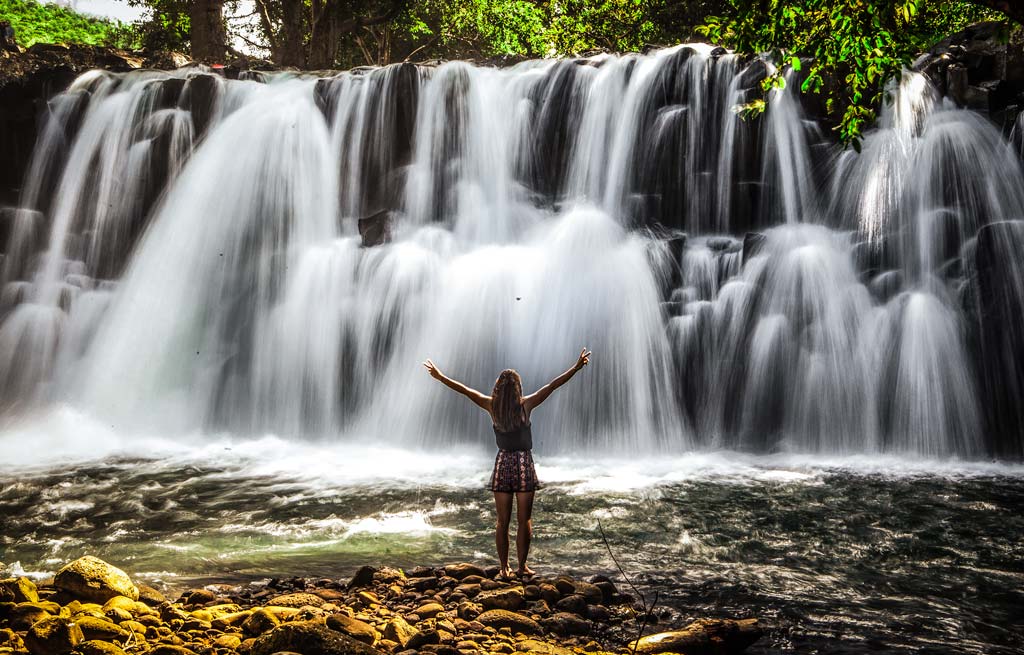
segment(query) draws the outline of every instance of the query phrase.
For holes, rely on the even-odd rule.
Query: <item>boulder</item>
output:
[[[254,642],[248,655],[270,655],[284,651],[307,655],[380,655],[381,651],[317,622],[299,622],[281,625],[260,637]]]
[[[38,602],[39,598],[36,586],[32,581],[24,577],[0,580],[0,602],[11,602],[15,603],[28,602]]]
[[[271,612],[265,608],[260,608],[252,612],[252,613],[242,624],[242,628],[245,633],[249,635],[260,635],[275,628],[280,624],[280,620]]]
[[[355,573],[349,582],[347,586],[348,589],[370,586],[374,580],[374,575],[377,571],[377,569],[371,566],[361,566]]]
[[[362,241],[362,247],[371,247],[390,242],[392,239],[392,223],[391,212],[386,210],[378,212],[367,217],[358,219],[358,228]]]
[[[269,605],[284,607],[300,608],[306,606],[319,607],[324,604],[324,600],[319,596],[309,593],[293,593],[291,594],[286,594],[274,597],[269,601]]]
[[[577,635],[588,635],[591,629],[591,624],[587,621],[574,614],[566,612],[559,612],[554,615],[542,621],[543,626],[546,630],[562,637],[567,637]]]
[[[85,556],[70,563],[59,570],[54,579],[54,587],[77,599],[103,603],[116,596],[124,596],[134,600],[139,599],[139,591],[125,572],[95,557]]]
[[[418,633],[417,629],[409,624],[405,619],[400,616],[395,616],[386,626],[383,633],[383,638],[398,643],[404,648],[408,643],[410,639]]]
[[[128,639],[130,635],[128,631],[109,621],[91,616],[81,616],[74,619],[81,630],[86,640],[91,640],[114,641],[122,642]]]
[[[24,638],[25,645],[32,655],[60,655],[71,651],[85,639],[82,632],[78,625],[65,619],[57,617],[50,617],[41,620],[32,625]]]
[[[358,641],[372,645],[380,638],[380,634],[374,627],[363,621],[348,616],[344,614],[335,614],[327,617],[326,624],[329,628],[347,635]]]
[[[513,634],[540,635],[543,631],[541,626],[535,621],[527,616],[506,610],[499,609],[487,610],[475,619],[486,626],[498,629],[509,628]]]
[[[524,601],[524,591],[522,586],[516,586],[483,592],[476,596],[475,601],[481,605],[485,610],[495,609],[516,610],[522,606]]]
[[[678,653],[686,655],[717,655],[741,652],[758,640],[762,634],[756,619],[731,620],[713,619],[703,619],[694,622],[682,630],[661,633],[645,636],[630,644],[630,648],[642,655],[661,653]]]
[[[434,618],[440,613],[446,611],[442,604],[435,602],[429,602],[417,607],[414,613],[423,618]]]
[[[77,655],[126,655],[124,650],[117,645],[109,642],[97,640],[88,640],[79,644],[74,651]]]
[[[449,576],[458,580],[462,580],[467,577],[473,575],[482,578],[487,577],[484,569],[476,565],[469,563],[456,563],[444,567],[445,575]]]
[[[572,655],[573,651],[560,645],[548,643],[537,639],[526,639],[517,643],[517,649],[519,652],[532,653],[537,653],[545,655]]]
[[[581,616],[585,616],[587,611],[587,603],[583,596],[576,594],[571,594],[556,602],[554,607],[559,610],[565,612],[570,612]]]
[[[197,655],[194,651],[184,646],[173,644],[160,644],[148,651],[146,655]]]

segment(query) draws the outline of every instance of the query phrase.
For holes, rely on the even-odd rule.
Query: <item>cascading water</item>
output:
[[[3,408],[8,419],[66,403],[124,430],[375,436],[395,444],[489,443],[486,418],[427,378],[418,363],[427,356],[472,386],[487,389],[504,366],[522,369],[531,388],[563,370],[582,344],[595,351],[594,366],[538,415],[539,449],[548,452],[672,452],[704,447],[774,451],[1019,457],[1024,451],[1024,421],[1014,396],[1024,385],[1024,340],[1012,326],[1024,300],[1024,275],[1016,263],[1024,208],[1024,177],[1015,147],[981,116],[956,109],[935,95],[924,78],[908,72],[860,154],[831,145],[801,112],[792,71],[785,90],[772,91],[765,116],[742,119],[734,107],[754,97],[770,67],[708,46],[680,46],[643,55],[535,62],[499,70],[454,62],[434,68],[400,65],[321,78],[280,74],[228,81],[201,70],[84,75],[51,102],[4,257],[0,349]],[[394,236],[390,243],[362,246],[360,218]]]

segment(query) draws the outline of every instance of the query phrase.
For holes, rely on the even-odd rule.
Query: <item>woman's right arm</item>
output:
[[[570,379],[576,372],[589,363],[589,358],[592,353],[583,347],[576,363],[569,369],[558,376],[546,385],[534,393],[524,397],[523,402],[528,412],[546,400],[551,393]]]
[[[491,397],[484,394],[444,375],[429,358],[423,364],[434,378],[440,381],[450,388],[468,398],[482,409],[490,413],[491,409]]]

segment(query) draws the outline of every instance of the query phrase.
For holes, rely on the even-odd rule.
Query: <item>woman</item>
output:
[[[464,395],[489,414],[499,450],[497,454],[489,488],[493,492],[497,511],[497,518],[495,539],[503,577],[511,577],[512,573],[508,564],[509,546],[508,532],[514,496],[517,504],[517,557],[519,562],[518,575],[526,578],[534,573],[527,565],[532,529],[531,517],[534,493],[539,487],[532,456],[531,412],[584,366],[588,364],[591,352],[583,348],[576,364],[534,393],[523,397],[520,375],[513,369],[505,369],[496,380],[492,393],[488,396],[446,376],[428,359],[423,363],[431,375],[452,389]]]

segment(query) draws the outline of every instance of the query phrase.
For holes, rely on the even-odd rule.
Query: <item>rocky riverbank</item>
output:
[[[497,569],[462,563],[404,571],[388,567],[361,567],[350,580],[296,578],[241,586],[213,585],[186,591],[174,602],[152,587],[136,583],[120,569],[93,557],[84,557],[61,568],[54,578],[36,583],[24,577],[0,580],[0,654],[75,655],[206,655],[245,654],[356,655],[430,653],[441,655],[473,655],[479,653],[543,653],[554,655],[577,653],[680,653],[688,655],[741,652],[762,635],[756,619],[696,621],[680,629],[647,634],[637,642],[638,627],[646,623],[642,604],[602,575],[585,581],[565,576],[539,576],[522,581],[496,579]]]

